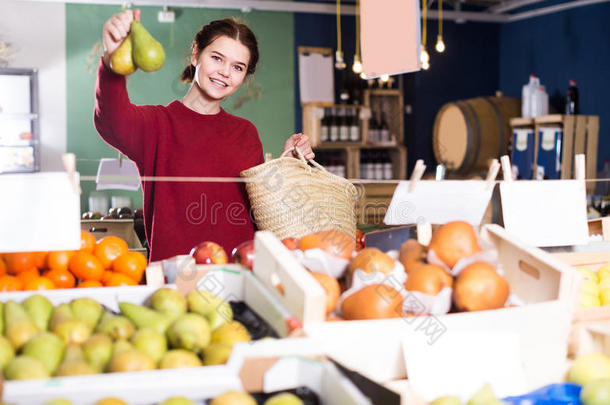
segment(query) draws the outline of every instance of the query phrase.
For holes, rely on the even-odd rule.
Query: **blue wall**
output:
[[[533,73],[539,76],[551,98],[551,103],[559,112],[563,111],[565,93],[570,79],[575,79],[578,84],[580,99],[580,113],[588,115],[599,115],[600,121],[598,160],[598,168],[602,167],[604,159],[610,158],[610,139],[608,139],[608,124],[610,120],[610,111],[608,100],[610,92],[610,3],[586,6],[500,26],[500,88],[508,95],[520,97],[521,87],[528,79],[529,74]]]

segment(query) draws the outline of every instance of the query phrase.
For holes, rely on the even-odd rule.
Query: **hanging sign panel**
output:
[[[361,42],[363,69],[368,78],[374,78],[385,74],[392,75],[420,70],[419,58],[421,41],[420,26],[420,15],[419,2],[414,0],[360,0]]]

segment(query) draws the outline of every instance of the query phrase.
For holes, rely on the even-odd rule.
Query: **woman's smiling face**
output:
[[[199,66],[195,79],[207,99],[214,100],[221,100],[233,94],[245,80],[248,64],[250,60],[250,52],[247,47],[237,40],[231,38],[226,36],[219,36],[206,47],[202,50],[200,54],[192,53],[191,62],[194,66]]]

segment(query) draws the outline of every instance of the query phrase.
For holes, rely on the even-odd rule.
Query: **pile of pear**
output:
[[[251,337],[244,325],[234,320],[230,304],[212,293],[204,290],[193,290],[186,297],[176,289],[162,288],[155,291],[143,305],[126,302],[119,302],[120,313],[114,313],[105,309],[99,302],[91,298],[79,298],[55,306],[43,295],[32,295],[20,303],[11,300],[0,305],[0,367],[6,380],[17,380],[94,374],[108,372],[127,372],[224,364],[229,359],[234,343],[250,341]]]
[[[111,69],[116,73],[123,75],[129,75],[135,72],[139,68],[144,71],[149,72],[157,71],[163,66],[165,59],[165,52],[163,47],[144,27],[140,22],[134,19],[131,25],[129,34],[111,56],[110,63]]]

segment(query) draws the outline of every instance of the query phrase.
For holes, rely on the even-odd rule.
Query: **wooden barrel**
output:
[[[464,174],[487,171],[489,164],[489,159],[497,158],[507,153],[507,149],[511,133],[509,122],[511,118],[520,116],[521,108],[521,99],[495,96],[493,97],[481,97],[451,102],[443,105],[436,115],[433,132],[433,149],[437,161],[444,164],[448,171]]]

